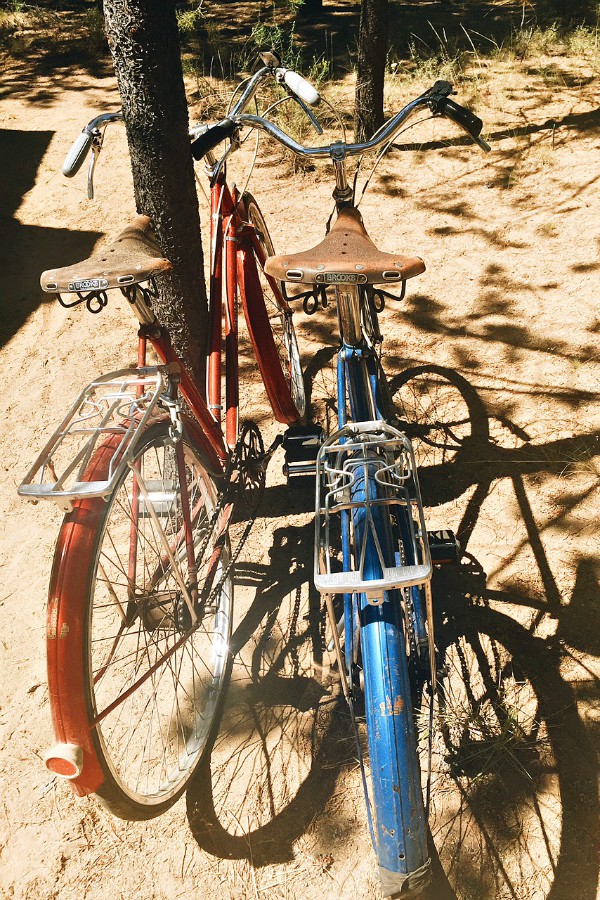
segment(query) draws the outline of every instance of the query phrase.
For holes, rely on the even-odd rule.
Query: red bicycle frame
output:
[[[235,188],[231,192],[222,172],[211,188],[210,274],[209,295],[209,340],[207,356],[207,401],[203,396],[171,346],[167,333],[162,328],[159,333],[151,326],[141,326],[139,334],[138,365],[146,366],[146,343],[149,339],[161,359],[166,364],[176,362],[181,366],[180,390],[202,428],[203,436],[200,442],[210,467],[215,471],[222,470],[231,450],[235,445],[238,436],[239,402],[238,324],[239,306],[239,287],[247,294],[261,290],[255,258],[264,266],[265,253],[252,224],[244,221],[240,212],[240,195]],[[223,347],[225,352],[225,437],[222,430],[222,368]],[[272,289],[280,295],[279,285],[266,275]],[[287,309],[287,303],[281,298],[281,306]]]

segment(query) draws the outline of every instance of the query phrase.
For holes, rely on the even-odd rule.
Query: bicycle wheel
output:
[[[402,372],[391,380],[390,389],[399,420],[399,426],[414,442],[415,455],[419,465],[438,465],[451,461],[460,450],[470,441],[486,442],[489,436],[487,415],[479,397],[471,385],[458,373],[440,366],[424,365],[414,367]]]
[[[321,425],[327,436],[337,429],[339,420],[338,411],[337,382],[337,355],[340,349],[336,346],[324,346],[319,349],[309,361],[304,372],[304,378],[307,402],[308,421]]]
[[[239,278],[240,291],[248,330],[262,378],[276,419],[281,422],[291,424],[304,415],[306,405],[303,379],[298,346],[290,308],[284,299],[280,283],[264,274],[263,267],[266,258],[274,254],[273,245],[263,217],[253,197],[246,192],[244,199],[247,220],[254,226],[257,242],[256,266],[254,254],[242,250],[242,271]]]
[[[108,499],[80,500],[65,520],[58,542],[50,591],[48,659],[51,704],[57,739],[84,748],[83,783],[75,786],[80,794],[94,791],[109,810],[122,818],[142,820],[160,814],[180,796],[215,734],[230,663],[229,645],[233,599],[227,536],[211,534],[210,526],[217,497],[214,479],[208,474],[188,424],[181,439],[186,473],[186,486],[181,484],[168,422],[158,422],[149,427],[137,446],[134,461]],[[200,596],[195,627],[181,586],[190,585],[182,513],[185,495],[190,508]],[[96,452],[85,475],[87,480],[102,478],[118,445],[112,436]],[[201,595],[204,584],[213,585],[206,598]]]

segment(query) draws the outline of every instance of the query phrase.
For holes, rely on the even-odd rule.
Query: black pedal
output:
[[[444,529],[445,530],[428,531],[427,533],[431,557],[433,564],[437,565],[448,564],[458,564],[460,560],[461,550],[459,543],[454,533],[450,530]]]
[[[288,428],[283,437],[283,444],[285,455],[285,460],[283,471],[289,481],[297,478],[302,479],[301,483],[305,483],[304,479],[316,475],[316,461],[319,449],[325,438],[325,434],[322,428],[316,425],[308,425],[306,426],[292,426]]]

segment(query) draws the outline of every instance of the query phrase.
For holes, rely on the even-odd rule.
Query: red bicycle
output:
[[[49,594],[47,621],[48,680],[56,744],[45,756],[46,767],[69,780],[77,795],[95,793],[113,813],[128,819],[145,819],[161,813],[180,796],[215,734],[230,661],[234,561],[251,524],[264,483],[266,466],[278,441],[266,452],[257,425],[239,421],[238,328],[239,299],[274,417],[283,424],[295,423],[304,413],[304,389],[292,314],[280,283],[262,271],[273,248],[264,219],[253,196],[228,187],[225,169],[210,151],[203,153],[211,181],[211,260],[207,400],[174,351],[167,332],[151,309],[158,290],[156,279],[172,265],[162,257],[147,217],[140,216],[108,248],[73,266],[44,272],[40,283],[69,307],[83,303],[94,313],[105,308],[108,290],[121,289],[139,321],[138,366],[99,377],[82,392],[19,488],[20,494],[31,499],[51,498],[67,512],[56,545]],[[84,130],[63,165],[64,174],[73,175],[93,148],[89,183],[106,124],[122,117],[120,112],[98,116]],[[286,78],[294,87],[302,81],[296,74],[267,64],[253,76],[233,111],[243,111],[267,76]],[[245,530],[236,548],[230,546],[228,531],[235,502],[244,505]],[[163,365],[148,365],[148,341]],[[191,136],[201,141],[201,127]],[[61,294],[77,295],[69,302]]]

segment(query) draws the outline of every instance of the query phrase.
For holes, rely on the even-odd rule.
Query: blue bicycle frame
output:
[[[414,709],[417,702],[417,686],[410,680],[408,627],[413,635],[413,651],[426,633],[421,589],[415,587],[385,591],[382,600],[376,604],[364,593],[344,593],[345,657],[351,684],[359,638],[364,682],[366,723],[369,747],[374,817],[372,832],[384,891],[408,896],[423,887],[427,880],[430,866],[427,844],[427,829],[422,794]],[[382,552],[387,566],[416,564],[413,545],[409,538],[410,504],[391,514],[387,505],[373,506],[370,502],[386,493],[377,477],[381,459],[374,455],[372,461],[361,461],[355,469],[351,490],[352,511],[343,510],[341,520],[342,561],[345,570],[351,570],[356,548],[363,547],[362,578],[374,582],[383,577],[381,561]],[[357,347],[343,344],[337,357],[339,429],[351,422],[385,421],[386,415],[382,385],[383,376],[374,350],[366,345]]]

